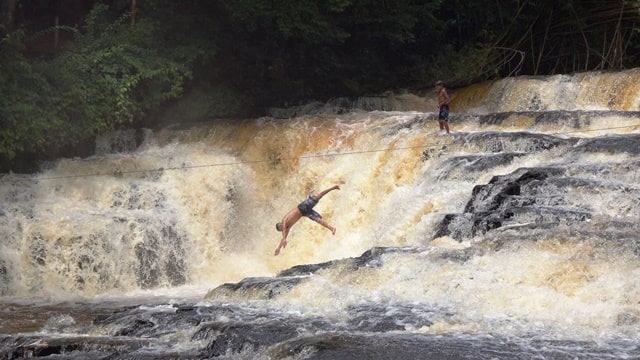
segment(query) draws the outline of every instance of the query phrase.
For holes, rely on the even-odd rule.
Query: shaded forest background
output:
[[[542,75],[594,70],[617,70],[640,65],[640,0],[235,0],[0,0],[0,172],[32,170],[38,161],[76,153],[98,134],[123,126],[156,126],[170,108],[183,119],[261,116],[268,107],[295,105],[313,100],[325,101],[333,97],[371,95],[394,89],[429,90],[436,79],[444,80],[451,88],[484,80],[519,75]]]

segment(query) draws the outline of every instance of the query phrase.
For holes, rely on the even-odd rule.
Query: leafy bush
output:
[[[7,33],[0,41],[0,63],[2,67],[0,74],[0,133],[0,159],[12,159],[20,152],[27,152],[42,149],[47,142],[49,134],[60,124],[50,119],[48,110],[51,106],[47,96],[49,92],[47,82],[18,51],[20,40],[25,34],[20,29],[11,33]]]
[[[155,29],[154,23],[150,21],[139,22],[134,28],[126,24],[126,15],[122,16],[113,23],[108,23],[108,8],[104,5],[98,3],[93,9],[87,20],[87,30],[84,34],[78,33],[77,38],[69,48],[50,62],[41,63],[41,70],[50,83],[57,89],[55,113],[68,121],[68,131],[80,138],[96,134],[124,123],[130,123],[150,109],[154,108],[166,100],[182,95],[184,82],[192,76],[188,63],[181,63],[160,52],[160,42],[154,37]]]
[[[6,35],[0,44],[0,62],[4,71],[0,72],[0,124],[3,130],[0,136],[0,158],[10,160],[20,153],[42,153],[56,150],[79,142],[123,124],[130,124],[168,99],[179,97],[183,92],[184,83],[192,77],[191,65],[202,53],[203,49],[191,49],[186,56],[176,48],[164,52],[162,33],[158,28],[159,24],[150,19],[139,21],[134,28],[126,22],[128,14],[123,15],[113,21],[109,17],[109,10],[106,5],[97,4],[87,18],[86,31],[82,32],[76,31],[76,39],[64,50],[51,59],[41,59],[31,62],[24,58],[19,51],[20,43],[17,39],[25,35],[19,30]]]

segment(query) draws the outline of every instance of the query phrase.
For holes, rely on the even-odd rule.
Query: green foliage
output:
[[[365,0],[289,1],[258,0],[220,1],[228,15],[230,38],[235,40],[234,45],[227,47],[224,38],[220,43],[225,49],[217,60],[224,68],[228,64],[249,75],[238,78],[241,87],[249,90],[252,97],[256,98],[258,104],[293,103],[310,99],[378,92],[406,84],[407,77],[416,76],[415,68],[422,66],[424,49],[415,48],[418,41],[427,43],[437,24],[429,12],[438,1],[414,1],[410,0],[388,1]]]
[[[18,39],[24,37],[23,31],[18,30],[4,36],[0,41],[0,64],[2,64],[2,71],[0,71],[0,130],[0,159],[12,159],[19,152],[36,150],[44,146],[49,132],[59,124],[50,120],[47,111],[49,104],[46,96],[47,82],[33,68],[29,62],[21,54],[18,50],[20,43]]]
[[[134,28],[126,25],[126,17],[122,16],[113,23],[108,22],[106,5],[97,4],[87,19],[87,31],[83,34],[78,34],[76,41],[65,51],[53,60],[41,64],[41,69],[50,82],[59,90],[58,100],[61,105],[56,112],[76,126],[74,130],[82,136],[92,135],[121,124],[131,122],[146,111],[159,105],[164,101],[181,95],[184,82],[192,76],[188,63],[178,61],[159,51],[158,42],[154,37],[155,27],[152,22],[140,22]]]
[[[179,46],[163,52],[163,40],[156,35],[164,33],[158,30],[159,24],[151,19],[139,21],[134,28],[127,24],[127,13],[114,20],[109,18],[109,9],[105,5],[97,4],[87,18],[86,32],[77,32],[75,41],[67,48],[52,59],[41,59],[30,62],[21,55],[13,38],[18,37],[20,33],[7,34],[0,44],[2,52],[0,60],[3,70],[0,74],[0,120],[3,130],[0,136],[0,156],[9,160],[21,152],[35,153],[56,150],[76,143],[123,124],[130,124],[167,100],[178,97],[182,94],[184,85],[192,76],[191,66],[202,53],[203,49],[192,49],[185,54]]]
[[[131,0],[100,1],[87,0],[95,5],[80,28],[61,24],[57,29],[75,33],[74,42],[47,58],[24,58],[29,53],[24,38],[47,38],[53,29],[35,26],[30,35],[24,24],[17,24],[14,31],[5,35],[0,28],[0,161],[22,154],[41,154],[73,144],[118,126],[176,121],[193,121],[204,118],[261,115],[264,108],[344,96],[356,96],[400,88],[430,88],[436,78],[454,86],[497,77],[530,74],[548,74],[599,69],[617,69],[640,65],[640,0],[597,0],[520,0],[516,1],[448,0],[145,0],[138,0],[135,27],[129,23]],[[34,13],[51,11],[56,5],[49,2],[23,2]],[[71,3],[87,5],[83,0],[67,0]]]
[[[334,41],[343,41],[348,35],[345,31],[331,21],[327,14],[343,11],[352,5],[352,1],[332,2],[326,7],[322,6],[322,2],[307,0],[293,2],[289,1],[254,0],[238,0],[231,2],[222,2],[229,11],[232,18],[243,26],[248,32],[268,30],[272,30],[284,40],[300,39],[310,43],[320,43]]]

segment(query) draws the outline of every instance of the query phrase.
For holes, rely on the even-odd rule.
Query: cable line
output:
[[[36,178],[36,180],[52,180],[78,178],[100,176],[120,176],[128,174],[169,171],[174,170],[182,170],[203,168],[252,164],[271,163],[277,163],[287,161],[327,157],[333,157],[381,152],[433,148],[454,144],[450,141],[436,144],[432,143],[423,145],[403,147],[374,149],[342,152],[338,153],[313,154],[294,157],[272,159],[252,160],[238,161],[197,165],[192,165],[175,167],[134,170],[119,171],[99,173],[70,175],[53,176]],[[586,132],[590,132],[639,127],[640,125],[634,125],[583,130],[550,133],[553,135],[559,135]]]
[[[451,142],[432,145],[425,145],[405,147],[376,149],[337,153],[319,154],[303,155],[298,157],[280,158],[275,159],[253,160],[219,163],[196,165],[192,165],[176,167],[135,170],[120,171],[100,173],[56,176],[37,178],[37,180],[50,180],[76,178],[98,176],[121,176],[126,174],[130,174],[152,172],[158,172],[170,170],[181,170],[202,168],[211,167],[239,165],[267,163],[276,163],[286,161],[326,157],[332,157],[380,152],[416,149],[423,149],[442,146],[451,144]]]

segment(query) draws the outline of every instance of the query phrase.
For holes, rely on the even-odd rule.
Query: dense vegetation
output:
[[[106,130],[125,125],[151,125],[163,118],[160,114],[180,114],[172,120],[259,115],[265,108],[341,96],[372,94],[395,88],[420,89],[430,87],[435,79],[445,79],[452,87],[492,78],[528,74],[537,75],[601,69],[620,69],[638,66],[640,59],[640,0],[492,0],[194,0],[182,1],[160,0],[0,0],[0,170],[20,170],[24,159],[51,157]]]

